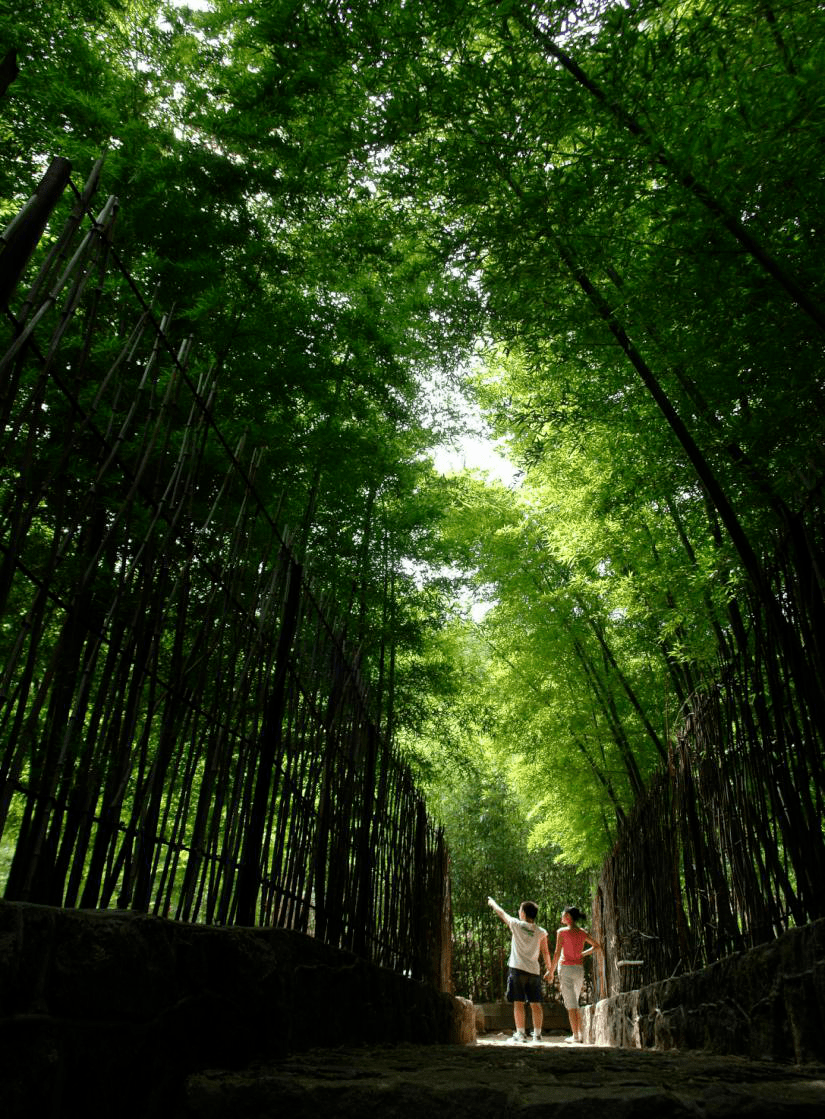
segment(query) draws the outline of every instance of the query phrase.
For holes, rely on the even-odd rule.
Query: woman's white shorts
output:
[[[561,964],[559,970],[561,991],[564,1003],[565,1009],[576,1009],[579,1005],[579,999],[583,985],[584,977],[584,969],[582,965],[571,965]]]

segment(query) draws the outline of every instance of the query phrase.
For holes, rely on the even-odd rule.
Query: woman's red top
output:
[[[587,934],[583,929],[566,927],[559,930],[558,934],[562,938],[562,952],[560,961],[562,965],[576,965],[581,966],[583,963],[582,954],[586,941]]]

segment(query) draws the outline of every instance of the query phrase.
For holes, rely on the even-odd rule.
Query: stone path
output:
[[[262,1119],[279,1116],[300,1119],[559,1119],[722,1119],[727,1117],[817,1119],[825,1118],[825,1066],[798,1067],[687,1052],[651,1052],[565,1044],[562,1035],[552,1036],[539,1045],[512,1043],[505,1034],[488,1036],[469,1046],[409,1046],[350,1049],[318,1049],[240,1071],[208,1071],[189,1077],[184,1115],[189,1119]]]

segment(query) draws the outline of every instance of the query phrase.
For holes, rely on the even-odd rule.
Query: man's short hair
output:
[[[532,901],[525,901],[521,903],[521,908],[529,921],[535,921],[538,913],[538,907],[536,903]]]

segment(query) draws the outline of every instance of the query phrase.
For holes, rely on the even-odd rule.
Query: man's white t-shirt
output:
[[[508,917],[508,924],[512,933],[511,949],[508,966],[533,974],[540,974],[539,959],[542,940],[547,935],[547,931],[535,923],[531,924],[516,917]]]

